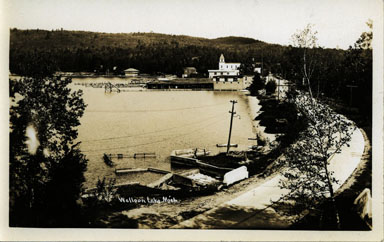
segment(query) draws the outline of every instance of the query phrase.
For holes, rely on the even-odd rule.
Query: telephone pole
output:
[[[355,85],[346,85],[346,87],[350,88],[350,97],[349,104],[351,108],[353,104],[353,97],[352,99],[353,95],[353,88],[357,88],[359,86]]]
[[[280,101],[279,97],[280,95],[280,77],[278,77],[278,83],[277,87],[278,91],[278,101]]]
[[[230,101],[232,104],[232,111],[229,111],[230,114],[231,112],[231,116],[230,125],[229,134],[227,148],[227,155],[229,152],[230,147],[231,133],[232,129],[233,117],[235,113],[236,115],[236,112],[234,112],[234,106],[237,102],[236,100],[232,100]]]

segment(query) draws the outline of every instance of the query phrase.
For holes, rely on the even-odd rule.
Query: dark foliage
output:
[[[84,180],[84,173],[87,163],[85,156],[81,154],[77,144],[73,143],[77,136],[77,127],[85,108],[81,91],[73,92],[67,87],[72,80],[48,77],[43,78],[49,68],[44,70],[30,73],[31,77],[26,77],[19,80],[10,80],[10,94],[11,98],[10,119],[10,226],[35,227],[59,227],[76,226],[77,222],[80,222],[79,213],[80,206],[78,201]],[[38,70],[36,67],[31,70]]]
[[[274,93],[276,89],[277,85],[275,81],[273,80],[272,80],[268,82],[265,87],[266,93],[268,95],[270,95]]]
[[[86,165],[87,165],[85,157],[78,149],[72,149],[59,163],[55,163],[51,170],[52,174],[52,178],[46,185],[46,198],[42,204],[41,211],[39,216],[48,220],[39,222],[44,226],[53,227],[77,227],[82,225],[82,219],[79,215],[81,211],[81,204],[79,195],[82,193],[82,184],[85,180],[83,174],[86,169]]]
[[[277,59],[277,55],[281,55],[283,47],[248,38],[236,37],[230,37],[214,39],[208,39],[185,36],[180,36],[150,33],[111,34],[74,31],[67,31],[23,30],[11,29],[10,44],[10,72],[18,74],[25,74],[25,63],[30,63],[36,56],[40,56],[46,60],[55,61],[57,70],[64,71],[87,71],[101,73],[112,72],[113,67],[117,67],[115,73],[119,74],[123,70],[130,67],[138,69],[143,73],[155,74],[160,72],[181,75],[184,67],[189,66],[195,66],[198,73],[206,74],[208,69],[217,68],[217,62],[220,55],[223,52],[227,60],[246,63],[253,59],[260,62],[262,58],[262,49],[268,48],[264,57],[264,67],[271,69]]]
[[[257,96],[260,100],[261,110],[262,111],[255,119],[260,121],[260,125],[264,126],[266,127],[265,132],[274,133],[279,133],[276,138],[277,144],[279,144],[267,154],[257,155],[254,157],[249,156],[253,161],[248,167],[251,175],[263,173],[266,174],[271,174],[275,169],[265,169],[268,167],[283,153],[284,153],[288,146],[298,139],[301,132],[307,128],[307,119],[303,116],[298,114],[298,112],[293,103],[289,102],[280,102],[276,99],[272,99],[261,96]],[[261,140],[257,140],[259,145],[263,145]],[[284,120],[284,122],[276,122],[276,120]]]
[[[346,51],[331,49],[316,48],[308,51],[316,52],[313,57],[316,63],[311,80],[311,87],[314,97],[323,100],[333,107],[340,105],[349,108],[357,108],[360,115],[360,121],[364,116],[366,121],[361,121],[362,125],[369,127],[373,124],[371,123],[372,111],[372,49],[361,47],[368,45],[369,40],[362,40],[362,38],[372,36],[364,32],[361,38],[357,41],[354,47],[351,47]],[[290,46],[285,49],[285,53],[281,62],[281,76],[289,80],[293,81],[298,89],[308,90],[308,87],[303,86],[303,80],[301,70],[302,64],[300,53],[300,48],[296,48]],[[347,117],[350,111],[346,110]],[[365,42],[359,46],[360,42]]]
[[[250,93],[250,95],[255,96],[257,95],[259,90],[263,89],[265,86],[265,82],[263,78],[257,73],[255,73],[253,79],[252,83],[251,84],[248,89],[249,89]]]

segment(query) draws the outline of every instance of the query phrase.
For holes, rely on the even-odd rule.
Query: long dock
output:
[[[119,159],[130,158],[156,158],[156,153],[154,152],[150,152],[148,153],[143,153],[125,154],[120,153],[118,154],[104,154],[110,159],[115,158]]]
[[[150,172],[162,174],[167,174],[171,172],[169,171],[163,170],[155,168],[150,167],[148,168],[123,168],[115,169],[115,173],[119,175],[122,174],[134,173],[141,172]]]
[[[115,169],[115,173],[119,175],[120,174],[134,173],[141,172],[145,172],[149,170],[142,168],[122,168],[120,169]]]

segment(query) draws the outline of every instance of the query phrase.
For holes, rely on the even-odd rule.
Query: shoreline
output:
[[[138,204],[133,208],[124,209],[107,214],[108,219],[101,219],[103,227],[117,227],[122,226],[116,220],[121,220],[122,218],[137,223],[137,228],[169,228],[189,219],[199,214],[203,213],[235,198],[255,188],[266,181],[271,179],[278,174],[278,173],[274,164],[278,159],[273,159],[273,161],[265,165],[263,172],[258,172],[252,175],[247,179],[238,182],[228,187],[209,195],[199,196],[192,196],[185,199],[181,199],[177,204],[166,204],[162,203],[158,204]],[[252,96],[248,96],[247,99],[252,118],[252,126],[257,129],[261,127],[259,124],[260,121],[255,119],[259,114],[262,107],[257,97]],[[264,133],[265,127],[257,133],[264,137],[266,136],[275,139],[275,134]],[[269,162],[271,159],[266,159],[262,162]],[[152,219],[153,216],[158,218],[155,220]]]
[[[269,142],[272,142],[276,140],[276,134],[273,134],[265,132],[265,131],[267,127],[265,126],[260,125],[261,120],[257,120],[256,118],[264,111],[261,111],[262,105],[259,98],[255,96],[248,95],[248,100],[250,111],[253,118],[253,126],[257,135],[261,135],[264,139],[265,138],[269,139]],[[253,114],[254,115],[256,116],[253,117]]]
[[[260,169],[255,166],[249,166],[250,171],[256,169],[250,177],[222,190],[210,195],[204,195],[190,196],[179,199],[174,203],[134,203],[128,208],[124,209],[124,205],[101,212],[103,214],[96,220],[99,224],[96,226],[107,227],[121,227],[125,220],[130,221],[128,228],[172,228],[184,222],[226,203],[233,200],[258,187],[279,175],[278,171],[279,167],[274,165],[283,155],[283,149],[277,149],[276,146],[273,150],[259,160],[267,165]],[[248,95],[246,98],[252,122],[253,129],[256,130],[257,135],[270,141],[266,143],[275,142],[277,134],[271,134],[264,132],[268,127],[275,124],[270,121],[280,117],[281,113],[277,110],[275,105],[281,105],[274,99],[261,97],[261,99],[257,97]],[[267,126],[259,125],[263,121]],[[263,113],[267,113],[268,118],[264,115],[259,115]],[[257,162],[259,167],[262,164]],[[153,221],[153,217],[158,218]],[[291,225],[289,226],[295,226],[296,224]]]
[[[267,228],[272,229],[335,229],[314,225],[316,221],[307,221],[301,218],[298,223],[294,217],[281,215],[276,207],[272,207],[273,201],[278,201],[284,194],[289,192],[289,190],[281,190],[277,184],[284,178],[277,172],[271,174],[272,179],[265,179],[260,186],[256,186],[256,188],[228,202],[222,204],[218,207],[210,210],[203,214],[196,216],[173,227],[182,229],[191,228],[197,229],[198,228],[214,229],[227,228],[250,229],[263,229]],[[341,182],[340,186],[348,183],[350,179],[355,177],[356,173],[370,160],[365,157],[369,151],[367,144],[366,136],[359,131],[362,129],[356,129],[354,133],[350,146],[345,146],[339,154],[332,158],[330,169],[335,172],[334,177]],[[338,196],[336,198],[339,207],[341,206],[344,217],[341,218],[354,225],[354,228],[343,227],[343,229],[358,230],[370,230],[361,225],[363,221],[356,218],[357,217],[353,210],[353,205],[346,207],[343,202],[347,201],[352,203],[356,196],[353,196],[353,192],[349,191],[352,195],[352,200]],[[319,208],[325,208],[325,214],[317,214],[315,219],[323,220],[322,217],[325,216],[324,220],[329,217],[329,213],[332,207],[324,201],[320,203]],[[353,165],[357,167],[349,171],[351,158],[353,161]],[[311,219],[314,213],[312,210],[305,218]],[[235,213],[240,212],[239,214],[233,217],[227,215]],[[336,191],[343,194],[342,189]],[[362,185],[355,182],[357,186]],[[310,228],[307,224],[313,225]],[[333,184],[334,187],[339,184]],[[352,222],[348,220],[353,218]],[[284,156],[283,152],[280,157]],[[364,152],[360,149],[364,148]]]

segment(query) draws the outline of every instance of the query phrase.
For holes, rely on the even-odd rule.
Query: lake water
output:
[[[214,153],[225,152],[227,148],[216,148],[216,144],[226,144],[229,130],[231,105],[230,100],[237,100],[235,107],[236,114],[240,116],[234,118],[233,124],[231,144],[239,144],[238,148],[231,148],[231,150],[245,150],[256,141],[249,141],[248,137],[255,137],[256,128],[257,124],[253,120],[259,107],[256,98],[252,99],[241,92],[199,91],[138,91],[105,93],[103,88],[96,88],[73,85],[74,89],[82,88],[84,92],[83,97],[87,107],[84,115],[81,119],[78,140],[82,142],[81,148],[89,160],[86,175],[86,187],[94,187],[99,177],[116,178],[115,168],[142,168],[153,167],[168,170],[172,170],[169,157],[172,150],[191,148],[206,148]],[[112,168],[107,166],[102,159],[104,153],[118,154],[119,153],[132,155],[141,152],[156,152],[156,158],[144,159],[113,159],[117,166]],[[118,182],[140,181],[151,180],[147,175],[118,176]],[[73,78],[74,83],[84,82],[109,81],[105,78],[85,78],[79,79]]]

